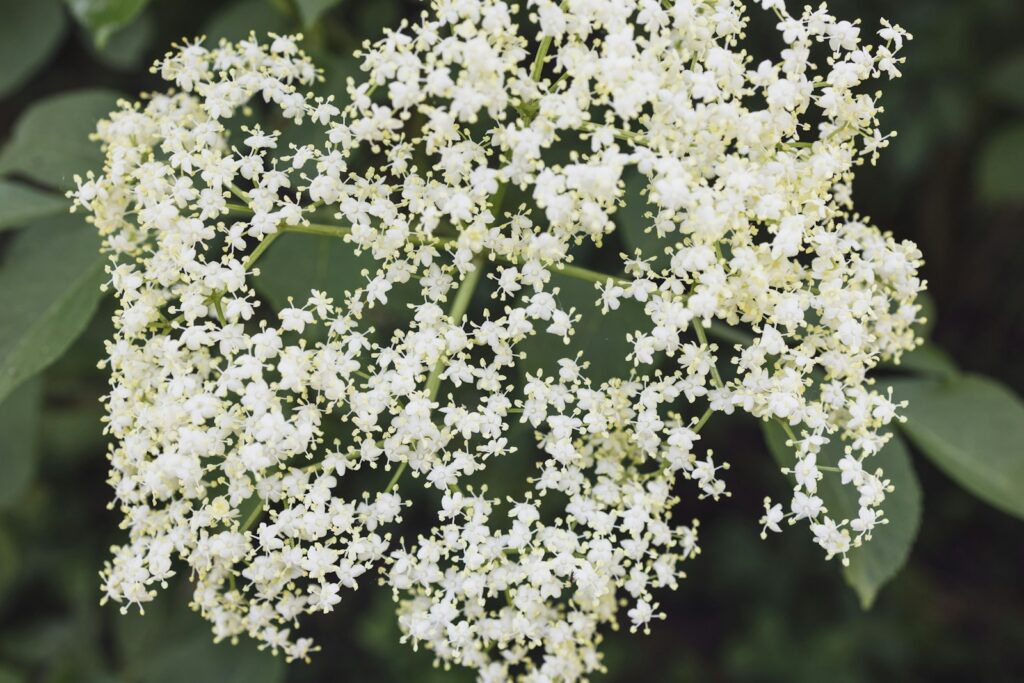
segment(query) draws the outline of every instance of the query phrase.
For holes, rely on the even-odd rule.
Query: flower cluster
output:
[[[112,390],[106,398],[112,485],[129,536],[102,573],[105,596],[126,605],[146,603],[183,564],[195,584],[194,603],[221,640],[247,634],[291,658],[305,658],[316,647],[297,630],[301,614],[331,611],[347,590],[377,579],[392,587],[405,639],[430,648],[440,660],[477,668],[481,680],[578,680],[601,669],[600,634],[624,615],[635,631],[661,616],[654,591],[677,584],[684,560],[698,554],[696,523],[680,524],[670,515],[680,495],[717,499],[725,495],[724,464],[699,445],[701,427],[716,414],[739,411],[785,424],[797,453],[793,498],[788,504],[765,502],[764,530],[805,519],[827,555],[844,557],[885,520],[880,507],[890,483],[866,460],[881,449],[898,405],[870,385],[869,370],[915,346],[920,253],[850,213],[853,170],[887,144],[867,81],[897,75],[905,31],[884,23],[878,45],[862,44],[859,25],[834,18],[822,7],[791,15],[780,0],[764,0],[752,19],[740,0],[437,0],[417,24],[404,23],[358,54],[365,76],[336,101],[309,93],[319,74],[292,37],[182,45],[155,66],[177,90],[126,103],[98,127],[107,162],[71,194],[104,236],[118,308],[107,348]],[[376,262],[361,288],[311,293],[274,312],[257,295],[260,256],[277,240],[299,231],[334,235]],[[556,366],[529,373],[522,369],[523,341],[539,336],[556,345],[572,339],[581,313],[561,301],[558,280],[580,276],[594,283],[595,311],[609,313],[630,300],[643,308],[643,325],[615,331],[632,345],[628,374],[598,383],[588,378],[588,359],[568,350]],[[622,275],[601,275],[573,264],[576,245],[601,246],[616,228],[615,212],[627,203],[645,203],[649,250],[622,254]],[[491,496],[479,478],[493,460],[526,457],[538,470],[512,499]],[[234,124],[254,101],[263,102],[291,126],[313,127],[315,144],[285,144],[280,131]],[[404,538],[400,524],[416,480],[439,501],[431,532]],[[825,475],[857,488],[862,509],[854,520],[832,518],[817,488]],[[739,46],[750,20],[775,24],[784,47],[776,58],[757,62]],[[406,321],[392,333],[375,329],[367,312],[395,301],[397,287],[414,290]],[[832,439],[848,444],[839,472],[823,472],[816,455]],[[522,425],[533,435],[531,448],[513,448],[508,436]],[[358,485],[377,467],[393,473],[383,487]],[[708,335],[729,327],[732,344],[709,343]],[[639,178],[640,194],[625,193],[629,177]]]

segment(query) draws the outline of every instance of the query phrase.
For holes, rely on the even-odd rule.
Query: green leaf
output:
[[[905,564],[918,531],[921,513],[921,490],[906,447],[896,433],[886,446],[868,461],[869,466],[884,469],[884,477],[891,481],[894,489],[886,498],[881,507],[889,523],[876,527],[871,540],[848,552],[849,565],[843,569],[845,579],[858,595],[862,606],[866,609],[872,605],[879,591]],[[856,518],[859,509],[857,492],[854,487],[842,485],[838,473],[826,472],[819,485],[819,494],[832,515],[839,518]],[[774,422],[762,423],[762,430],[769,450],[780,466],[791,467],[795,464],[794,450],[786,445],[787,438],[782,428]],[[818,457],[819,466],[836,466],[843,455],[843,444],[835,439],[822,449]]]
[[[115,625],[115,646],[125,672],[121,679],[149,683],[279,683],[285,679],[286,669],[282,657],[258,651],[254,642],[244,638],[236,645],[226,642],[215,644],[208,625],[185,607],[184,594],[173,590],[148,604],[144,615],[134,611],[126,615],[117,615]],[[175,587],[185,588],[176,582]]]
[[[18,661],[33,665],[33,668],[65,662],[72,658],[79,659],[89,647],[83,633],[82,622],[67,614],[59,614],[55,616],[29,616],[26,623],[4,633],[4,637],[0,640],[6,653],[15,653]],[[31,548],[25,546],[22,550],[25,557],[21,572],[26,572],[30,568],[28,555]],[[52,577],[46,576],[45,580],[49,581]]]
[[[987,78],[987,88],[991,96],[998,101],[1013,106],[1024,109],[1024,53],[1017,53],[994,67]]]
[[[104,411],[98,402],[91,402],[84,405],[75,405],[71,407],[48,407],[41,416],[42,427],[40,439],[42,453],[46,454],[48,462],[61,463],[92,458],[103,452],[106,441],[102,433]],[[47,379],[52,383],[52,372]],[[97,356],[93,356],[94,364]]]
[[[340,303],[345,292],[366,284],[367,279],[362,276],[361,270],[374,268],[374,261],[370,256],[356,257],[351,245],[338,238],[301,234],[284,234],[270,247],[257,264],[260,273],[253,283],[258,291],[264,295],[277,310],[289,306],[288,298],[292,296],[298,306],[304,306],[313,288],[323,291]]]
[[[925,322],[914,324],[915,335],[925,340],[923,344],[909,352],[903,354],[898,365],[890,360],[882,363],[881,367],[885,369],[937,377],[945,377],[956,375],[960,370],[953,359],[946,351],[929,341],[937,314],[937,305],[932,295],[928,292],[920,292],[917,300],[921,308],[918,314]]]
[[[11,669],[3,665],[0,665],[0,683],[23,683],[27,679],[25,677]]]
[[[914,328],[917,335],[927,340],[930,338],[935,326],[937,315],[938,306],[934,298],[930,292],[926,291],[921,291],[917,297],[917,303],[921,306],[917,316],[924,319],[924,323],[915,323]]]
[[[97,46],[103,47],[113,33],[133,20],[148,4],[149,0],[65,0],[72,14],[81,25],[90,31]]]
[[[348,77],[354,77],[358,82],[360,73],[358,61],[353,58],[312,50],[311,56],[316,64],[320,65],[324,70],[324,81],[315,84],[310,88],[316,95],[324,97],[334,95],[336,104],[343,107],[348,100],[346,85]],[[280,116],[279,110],[272,108],[264,122],[265,127],[280,130],[282,134],[278,142],[279,148],[287,148],[291,145],[319,144],[323,139],[325,133],[323,127],[309,123],[300,126]]]
[[[18,547],[8,531],[0,520],[0,602],[4,598],[17,576],[20,561]],[[2,683],[4,678],[0,677],[0,683]]]
[[[0,65],[0,96],[17,89],[45,63],[60,43],[66,26],[64,12],[58,0],[17,0],[3,3],[3,20],[0,24]]]
[[[959,371],[955,362],[945,350],[929,342],[925,343],[902,356],[899,365],[886,365],[892,367],[917,374],[942,378],[955,376]]]
[[[142,683],[179,683],[184,680],[193,683],[280,683],[285,680],[286,670],[283,659],[272,655],[268,652],[258,652],[251,641],[233,645],[227,642],[213,644],[211,634],[196,636],[156,651],[145,663],[138,680]]]
[[[628,377],[633,364],[625,359],[633,350],[625,335],[650,325],[642,305],[632,300],[622,300],[619,310],[602,314],[599,306],[594,305],[600,295],[594,283],[554,273],[553,282],[561,290],[556,298],[563,309],[574,308],[582,316],[568,345],[538,326],[537,333],[523,341],[517,348],[526,355],[519,364],[522,372],[543,370],[545,374],[558,373],[558,359],[574,356],[578,352],[582,352],[582,361],[589,361],[590,367],[586,373],[596,384],[614,377]]]
[[[1024,124],[1018,124],[995,133],[989,137],[981,152],[975,174],[976,187],[981,200],[988,205],[1024,204],[1024,183],[1020,182],[1024,174]]]
[[[907,420],[900,427],[917,448],[960,485],[983,500],[1010,514],[1024,519],[1024,404],[1014,392],[994,380],[977,375],[965,374],[945,379],[910,379],[893,381],[894,398],[910,402],[902,411]]]
[[[149,50],[156,32],[156,20],[152,13],[144,13],[129,24],[113,33],[104,46],[98,47],[93,44],[89,45],[98,59],[106,65],[112,68],[127,71],[138,69],[147,59]]]
[[[339,55],[331,53],[321,55],[314,54],[315,62],[324,66],[324,81],[313,86],[314,93],[323,96],[334,95],[336,103],[340,102],[342,107],[348,100],[346,88],[348,78],[352,77],[358,83],[363,75],[360,69],[360,61],[350,55]]]
[[[614,216],[622,241],[630,254],[638,248],[646,258],[655,258],[659,261],[665,260],[664,249],[672,243],[669,237],[659,238],[653,227],[653,214],[650,218],[646,214],[656,212],[656,207],[648,202],[642,191],[647,188],[648,180],[645,176],[634,169],[630,169],[625,173],[624,180],[625,188],[624,193],[625,205],[618,209]]]
[[[239,40],[246,38],[250,32],[255,32],[259,37],[269,32],[286,33],[292,28],[291,23],[277,8],[264,0],[242,0],[231,4],[213,15],[204,28],[204,32],[215,45],[219,39]]]
[[[38,459],[40,416],[42,400],[41,382],[34,377],[11,393],[0,405],[0,434],[4,435],[0,443],[0,510],[10,508],[19,500],[34,478]]]
[[[0,230],[16,227],[21,227],[30,222],[66,211],[68,207],[68,203],[63,197],[47,192],[40,191],[25,185],[8,181],[0,180]]]
[[[0,400],[5,399],[16,386],[57,360],[85,328],[101,297],[100,285],[104,278],[103,269],[105,258],[98,253],[99,239],[94,230],[79,218],[70,216],[53,221],[55,225],[28,230],[20,234],[9,251],[0,275]]]
[[[73,176],[91,169],[101,169],[103,158],[99,144],[89,140],[89,136],[95,131],[98,120],[104,117],[114,108],[118,95],[115,91],[99,89],[86,89],[59,94],[37,101],[24,112],[15,124],[13,134],[0,155],[0,174],[17,173],[45,185],[62,188],[74,187]]]
[[[354,31],[357,36],[374,40],[382,37],[385,29],[396,27],[404,16],[400,4],[395,2],[385,3],[361,3],[357,5],[359,12],[356,24],[358,30]]]
[[[334,7],[339,4],[341,0],[294,0],[304,27],[307,29],[313,27],[323,14]]]

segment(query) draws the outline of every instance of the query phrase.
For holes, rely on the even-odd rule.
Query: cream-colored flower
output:
[[[111,255],[110,282],[120,304],[108,346],[111,483],[129,536],[102,573],[106,596],[126,605],[145,603],[178,568],[195,581],[194,603],[221,640],[247,634],[290,658],[306,658],[316,647],[296,633],[304,613],[331,611],[348,590],[382,577],[397,597],[404,638],[451,662],[477,668],[481,680],[580,680],[601,669],[600,633],[623,617],[644,631],[659,615],[654,591],[677,586],[682,563],[698,554],[697,522],[679,524],[670,514],[680,495],[725,497],[728,462],[700,447],[700,430],[714,414],[741,411],[792,429],[797,481],[789,509],[766,500],[763,531],[803,518],[828,556],[842,556],[869,537],[890,483],[861,463],[882,448],[897,406],[865,379],[872,367],[913,347],[921,254],[851,214],[848,191],[856,167],[887,145],[866,80],[895,75],[905,31],[884,23],[879,47],[862,44],[859,27],[816,8],[793,16],[776,0],[760,2],[786,48],[758,64],[740,46],[749,17],[740,0],[531,0],[524,5],[496,0],[443,0],[417,24],[400,26],[359,54],[365,77],[327,101],[307,93],[318,73],[292,36],[179,46],[155,67],[177,90],[122,104],[97,130],[107,155],[103,170],[80,181],[74,200],[90,214]],[[313,292],[280,311],[269,311],[252,288],[264,248],[310,226],[315,222],[376,262],[363,287],[347,292]],[[645,313],[638,329],[614,329],[632,344],[630,373],[598,384],[589,378],[591,360],[568,351],[556,366],[516,381],[523,340],[540,335],[552,346],[572,337],[582,312],[563,306],[553,272],[594,282],[594,316],[633,300]],[[623,202],[647,202],[644,229],[658,237],[656,250],[626,254],[624,276],[602,276],[571,265],[576,244],[604,245]],[[286,147],[277,131],[254,127],[232,140],[224,123],[255,98],[270,103],[290,123],[319,129],[319,144]],[[528,458],[538,468],[514,501],[495,499],[475,479],[496,458]],[[442,493],[432,532],[397,543],[407,486],[419,482]],[[395,285],[420,284],[406,324],[388,338],[373,330],[365,311],[391,301]],[[832,518],[816,492],[820,479],[834,476],[858,490],[861,509],[853,521]],[[340,486],[370,467],[394,472],[387,487],[348,498]],[[839,474],[818,468],[817,452],[835,438],[854,445]],[[496,283],[486,316],[466,315],[484,271]],[[718,325],[752,329],[749,342],[718,346],[706,338]],[[518,422],[535,436],[529,449],[509,446]],[[327,424],[346,426],[345,442],[325,438]],[[641,196],[626,196],[629,177],[640,178]]]

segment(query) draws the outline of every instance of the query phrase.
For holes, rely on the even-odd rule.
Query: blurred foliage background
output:
[[[826,563],[801,529],[761,542],[756,523],[764,493],[781,494],[787,486],[765,448],[756,423],[709,423],[708,438],[733,463],[731,501],[681,511],[700,516],[703,551],[678,592],[661,596],[668,618],[647,637],[611,634],[606,645],[608,680],[799,682],[1024,681],[1024,525],[965,493],[923,457],[912,460],[922,484],[924,508],[919,535],[907,565],[866,612],[843,582],[837,563]],[[80,319],[86,331],[42,377],[22,385],[0,408],[0,683],[31,681],[166,683],[268,683],[316,681],[467,680],[465,673],[435,670],[430,655],[399,645],[390,593],[367,586],[313,624],[324,650],[310,665],[282,663],[245,642],[214,646],[204,623],[187,609],[188,586],[177,584],[141,617],[99,605],[97,570],[118,534],[116,513],[109,510],[99,396],[105,391],[105,374],[96,368],[109,327],[110,300],[98,303],[86,296],[66,303],[63,319]],[[859,209],[896,235],[918,241],[928,260],[925,272],[937,305],[933,337],[964,369],[996,376],[1019,393],[1024,392],[1024,305],[1024,41],[1024,4],[1017,0],[833,0],[838,17],[863,17],[866,34],[883,14],[913,32],[903,79],[888,88],[884,126],[900,133],[877,167],[861,170],[855,190]],[[0,12],[0,172],[21,177],[25,184],[0,189],[0,257],[9,271],[14,230],[53,212],[53,196],[18,196],[59,177],[66,156],[96,164],[85,137],[115,96],[163,87],[147,67],[181,37],[241,38],[250,31],[305,31],[308,47],[327,74],[326,92],[336,92],[355,66],[347,55],[365,38],[422,10],[422,4],[404,0],[2,0]],[[68,218],[48,217],[41,226],[57,241]],[[86,291],[98,281],[89,277],[76,284]],[[12,291],[0,291],[10,306]]]

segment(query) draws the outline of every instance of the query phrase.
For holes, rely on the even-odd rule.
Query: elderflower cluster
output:
[[[696,522],[681,524],[670,514],[680,496],[726,497],[723,463],[698,442],[706,420],[738,411],[785,424],[797,454],[792,501],[766,504],[763,530],[804,519],[827,554],[843,557],[885,521],[881,506],[890,482],[868,459],[882,448],[898,405],[872,387],[868,371],[914,346],[921,254],[853,215],[849,193],[855,167],[887,145],[867,82],[897,76],[905,31],[884,23],[875,46],[862,42],[860,24],[835,19],[823,6],[792,15],[780,0],[749,7],[739,0],[435,0],[418,22],[403,24],[357,54],[366,78],[325,99],[309,92],[320,74],[291,37],[184,44],[154,67],[175,89],[126,103],[98,126],[107,161],[71,194],[104,237],[118,306],[107,350],[112,389],[106,399],[112,485],[128,536],[101,573],[106,598],[142,606],[178,571],[195,583],[193,606],[211,622],[218,641],[246,634],[290,658],[305,658],[317,647],[300,633],[303,614],[331,611],[348,590],[379,580],[394,591],[404,638],[445,662],[474,667],[483,681],[574,681],[601,670],[600,635],[624,618],[635,631],[660,618],[656,591],[677,586],[684,561],[698,554]],[[353,291],[313,292],[282,310],[270,310],[257,293],[260,256],[301,231],[333,235],[376,264]],[[631,302],[643,309],[642,325],[612,330],[631,344],[629,374],[598,383],[587,377],[591,360],[567,349],[557,366],[525,372],[523,342],[537,336],[556,347],[573,339],[581,312],[562,302],[558,282],[568,276],[592,281],[596,316]],[[600,275],[572,264],[581,244],[601,247],[615,230],[614,214],[626,203],[643,203],[650,248],[621,255],[624,275]],[[518,495],[502,500],[481,484],[492,461],[526,458],[536,469]],[[858,490],[861,510],[854,520],[832,517],[817,488],[826,475]],[[253,107],[268,107],[289,127],[312,127],[316,144],[284,144],[281,131],[235,123]],[[757,60],[740,46],[751,20],[776,26],[781,53]],[[438,508],[416,514],[433,529],[413,539],[400,526],[417,483]],[[414,292],[395,331],[375,329],[370,310],[396,302],[398,287]],[[838,439],[847,446],[837,473],[816,462],[822,445]],[[515,449],[508,438],[522,424],[533,436],[531,447]],[[629,177],[639,178],[639,196],[624,191]],[[390,472],[387,484],[374,483],[374,468]]]

